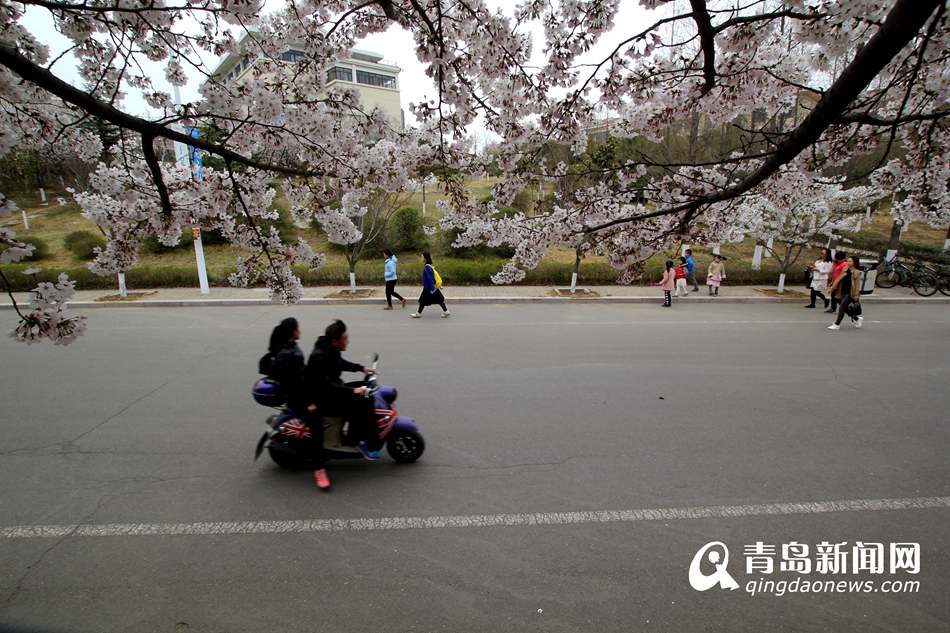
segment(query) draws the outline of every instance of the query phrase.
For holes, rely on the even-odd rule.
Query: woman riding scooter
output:
[[[317,487],[327,491],[331,485],[325,467],[325,460],[323,452],[323,426],[317,413],[317,407],[304,382],[305,365],[303,352],[297,344],[300,337],[299,324],[295,318],[286,318],[272,330],[267,355],[261,359],[260,370],[279,383],[287,405],[293,413],[301,418],[310,430],[312,453],[312,460],[315,466],[314,477]]]

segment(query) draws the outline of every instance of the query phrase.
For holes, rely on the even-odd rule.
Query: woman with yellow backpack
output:
[[[442,318],[447,318],[451,314],[445,304],[445,299],[441,291],[442,283],[441,277],[433,265],[431,256],[429,252],[425,251],[421,253],[424,264],[422,279],[423,285],[423,289],[419,299],[419,307],[417,312],[411,314],[409,318],[420,318],[425,307],[429,305],[439,305],[442,309]]]

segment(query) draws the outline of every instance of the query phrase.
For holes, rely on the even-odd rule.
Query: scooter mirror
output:
[[[372,358],[372,362],[374,363],[378,361],[379,357],[379,355],[378,353],[374,353]]]

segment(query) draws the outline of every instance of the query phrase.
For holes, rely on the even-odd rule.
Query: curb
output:
[[[104,308],[143,308],[277,306],[284,304],[266,299],[156,299],[136,301],[78,301],[68,302],[68,307],[82,310]],[[647,296],[587,297],[503,297],[462,297],[449,300],[449,304],[566,304],[573,303],[596,304],[600,303],[615,304],[662,304],[662,297]],[[741,297],[691,297],[684,299],[688,303],[768,304],[777,303],[800,303],[801,297],[789,298],[745,296]],[[302,298],[296,305],[336,306],[341,305],[384,305],[385,299],[381,297],[357,299]],[[921,297],[864,297],[861,301],[871,304],[950,304],[950,297],[925,298]],[[2,303],[0,309],[13,310],[13,304]]]

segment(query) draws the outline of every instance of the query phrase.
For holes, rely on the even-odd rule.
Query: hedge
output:
[[[434,261],[446,286],[477,285],[491,285],[491,277],[501,269],[507,260],[499,258],[489,258],[478,260],[445,258]],[[194,267],[138,265],[126,273],[128,287],[142,289],[198,286],[197,272]],[[38,281],[54,281],[60,272],[66,272],[77,284],[77,289],[116,289],[116,276],[99,277],[83,266],[69,269],[44,269],[37,276]],[[543,261],[536,269],[528,271],[522,285],[566,285],[570,283],[573,264],[566,262]],[[294,268],[304,285],[312,286],[331,285],[349,285],[348,270],[344,262],[328,264],[312,272],[303,267]],[[771,265],[759,271],[753,271],[745,266],[727,264],[727,283],[733,285],[755,284],[772,285],[777,283],[778,273]],[[620,272],[603,263],[586,262],[581,264],[579,278],[580,285],[615,285]],[[362,286],[381,286],[383,269],[381,258],[359,263],[357,267],[357,283]],[[13,264],[4,267],[4,272],[16,291],[30,290],[35,284],[33,277],[20,274],[30,264]],[[403,286],[419,285],[422,269],[421,260],[400,261],[398,272]],[[661,276],[662,256],[648,261],[643,277],[637,284],[646,285],[657,282]],[[215,286],[228,286],[228,275],[235,269],[229,267],[208,269],[209,282]],[[791,285],[804,282],[804,267],[797,266],[787,275],[786,282]],[[704,278],[701,270],[700,281]]]
[[[49,247],[46,241],[41,238],[27,235],[17,235],[15,239],[18,241],[33,245],[34,249],[31,255],[22,261],[34,262],[45,259],[49,256]],[[0,252],[6,251],[6,247],[2,247]]]
[[[102,249],[107,245],[105,239],[101,236],[88,231],[75,231],[68,234],[64,239],[64,245],[66,249],[73,253],[75,257],[81,260],[92,260],[95,256],[95,247]]]

